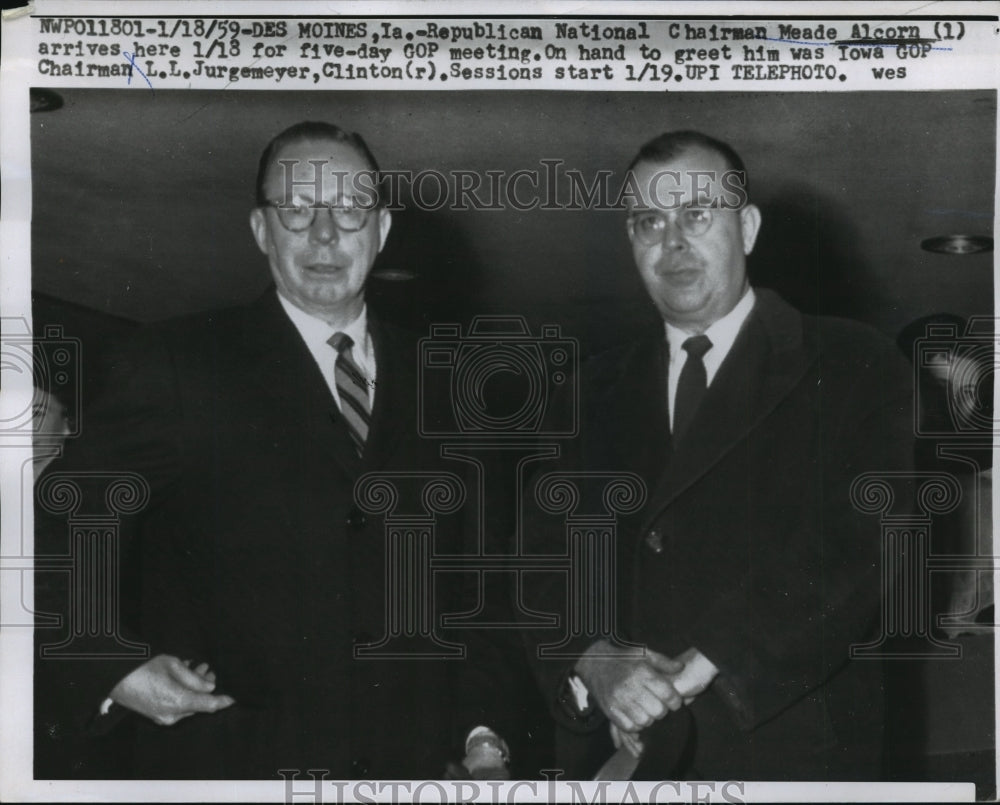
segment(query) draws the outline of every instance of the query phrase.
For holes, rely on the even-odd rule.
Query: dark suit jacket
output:
[[[878,777],[881,748],[882,698],[880,661],[848,659],[850,645],[870,640],[879,618],[881,557],[879,519],[855,511],[848,494],[854,477],[867,471],[907,470],[912,458],[912,400],[910,371],[890,343],[868,327],[849,321],[802,316],[772,292],[759,289],[757,303],[709,389],[687,434],[671,445],[666,409],[666,344],[661,333],[597,357],[586,368],[582,385],[585,414],[582,438],[566,464],[573,469],[637,472],[647,483],[648,501],[638,513],[621,518],[617,529],[619,623],[622,636],[673,656],[694,645],[721,669],[714,683],[689,709],[691,718],[666,717],[685,732],[686,751],[663,762],[659,777],[691,775],[709,779],[862,779]],[[572,661],[539,661],[534,648],[552,635],[528,634],[529,653],[557,717],[567,721],[567,709],[558,701]],[[558,554],[565,527],[537,513],[529,516],[526,533],[549,539],[548,550]],[[552,579],[538,582],[533,599],[540,609],[564,610],[562,585]],[[594,727],[594,720],[575,719],[576,726]]]
[[[417,356],[415,340],[371,318],[379,374],[371,429],[363,460],[357,458],[344,423],[315,362],[272,291],[250,306],[191,317],[147,328],[116,363],[105,399],[87,414],[81,435],[51,472],[128,471],[143,475],[152,489],[148,506],[122,523],[125,624],[151,651],[209,663],[219,678],[217,692],[231,694],[238,703],[222,712],[192,716],[167,729],[136,716],[136,774],[140,777],[275,778],[279,769],[329,769],[331,778],[429,777],[441,773],[451,737],[448,722],[454,661],[353,658],[353,646],[377,641],[387,630],[384,517],[362,512],[355,503],[354,483],[364,472],[454,471],[439,460],[437,445],[416,435]],[[82,724],[116,683],[142,660],[59,660],[62,690],[70,689]],[[37,553],[66,553],[66,521],[39,515]],[[59,574],[39,573],[39,608],[67,612],[65,582]],[[435,550],[456,554],[461,513],[439,517]],[[435,604],[444,612],[450,595],[446,580],[438,582]],[[39,629],[39,642],[52,642],[58,636]]]

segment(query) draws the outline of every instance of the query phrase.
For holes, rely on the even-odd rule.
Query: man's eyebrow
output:
[[[335,207],[342,206],[346,207],[357,206],[357,202],[360,197],[351,195],[345,196],[341,196],[335,199],[328,201],[321,199],[315,199],[309,196],[296,194],[287,199],[276,198],[277,203],[302,203],[306,205],[310,205],[331,206]]]
[[[662,204],[652,203],[654,204],[633,205],[629,207],[629,213],[643,213],[647,212],[658,213],[673,210],[706,210],[718,208],[718,205],[713,206],[715,199],[710,199],[703,203],[696,203],[693,201],[672,201]]]

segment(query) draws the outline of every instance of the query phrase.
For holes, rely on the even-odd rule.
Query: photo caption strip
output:
[[[868,88],[903,89],[929,86],[968,60],[993,52],[997,24],[987,20],[913,18],[890,20],[692,20],[605,18],[583,19],[461,17],[372,19],[368,18],[155,17],[55,16],[38,14],[31,17],[37,39],[35,68],[39,84],[164,88],[329,89],[505,89],[653,91],[779,89],[807,91]]]

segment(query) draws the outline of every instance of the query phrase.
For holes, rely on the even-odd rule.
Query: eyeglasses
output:
[[[636,239],[645,246],[652,246],[662,241],[668,220],[668,214],[659,211],[647,210],[633,213],[629,216]],[[692,207],[683,207],[676,211],[673,216],[677,226],[685,235],[696,237],[705,234],[713,224],[714,212],[712,208]]]
[[[283,227],[292,232],[301,232],[306,230],[313,224],[317,209],[324,208],[330,211],[334,223],[338,229],[347,232],[355,232],[361,230],[366,224],[372,208],[352,205],[332,204],[317,202],[309,204],[299,203],[288,204],[275,201],[268,201],[263,206],[271,207],[275,209],[279,221]]]

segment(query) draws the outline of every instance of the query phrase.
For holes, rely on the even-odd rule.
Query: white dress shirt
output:
[[[704,334],[710,339],[712,346],[704,355],[703,360],[706,372],[707,386],[710,386],[719,368],[731,349],[741,328],[749,315],[755,303],[755,295],[752,287],[748,290],[732,310],[705,330]],[[688,356],[682,345],[692,334],[665,322],[665,327],[669,350],[668,393],[668,404],[671,427],[673,428],[675,399],[680,375]]]
[[[301,336],[320,369],[338,407],[341,408],[341,402],[335,379],[335,367],[338,354],[328,341],[336,332],[342,332],[352,338],[351,357],[368,381],[367,388],[369,403],[373,407],[375,393],[376,369],[374,349],[367,327],[367,310],[365,305],[356,319],[345,326],[336,328],[306,313],[287,300],[279,292],[278,297],[283,308]]]

